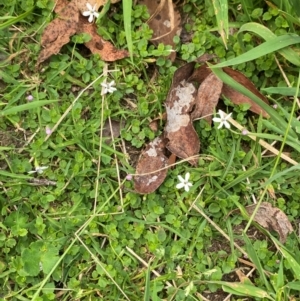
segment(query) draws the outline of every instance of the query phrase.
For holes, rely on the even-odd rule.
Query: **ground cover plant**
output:
[[[300,287],[299,220],[299,145],[300,125],[299,120],[300,13],[296,0],[248,1],[195,0],[175,1],[50,1],[46,0],[8,1],[0,0],[0,105],[0,300],[298,300]],[[188,120],[188,130],[174,129],[179,120]],[[182,87],[185,91],[182,100],[191,99],[190,107],[180,102]],[[181,78],[183,70],[190,70],[190,74]],[[173,113],[176,107],[182,114]]]

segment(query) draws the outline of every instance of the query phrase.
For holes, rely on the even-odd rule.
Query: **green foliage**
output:
[[[90,38],[85,34],[77,35],[37,71],[35,64],[40,48],[39,41],[42,30],[52,17],[53,1],[0,1],[4,16],[0,18],[0,79],[1,97],[0,128],[0,215],[0,299],[11,300],[147,300],[197,300],[203,292],[211,291],[210,300],[219,289],[234,294],[234,301],[247,293],[258,300],[288,300],[293,296],[299,296],[299,240],[291,234],[284,247],[265,230],[265,236],[249,238],[239,230],[245,228],[244,218],[234,210],[250,203],[253,195],[260,196],[262,189],[271,186],[277,198],[274,202],[293,221],[299,220],[299,167],[291,168],[288,163],[264,156],[262,147],[248,136],[210,125],[203,119],[194,124],[201,141],[201,153],[196,168],[181,162],[168,171],[168,177],[156,192],[142,196],[133,192],[133,182],[123,180],[127,174],[134,174],[133,167],[142,148],[162,133],[164,121],[158,121],[158,132],[149,129],[149,122],[164,113],[164,103],[176,68],[184,61],[192,61],[205,53],[217,55],[220,62],[212,69],[226,82],[220,66],[232,65],[251,79],[258,88],[262,87],[277,108],[263,104],[271,118],[265,121],[248,113],[249,105],[235,105],[228,99],[219,107],[232,113],[232,118],[261,139],[287,143],[290,156],[299,163],[298,139],[300,131],[295,106],[287,97],[299,95],[298,70],[299,12],[291,9],[292,1],[274,1],[274,5],[266,6],[264,1],[214,1],[187,0],[179,7],[184,12],[184,33],[173,38],[179,61],[172,62],[168,57],[172,47],[162,44],[155,46],[149,42],[153,33],[147,23],[149,14],[144,5],[132,5],[131,1],[107,5],[96,23],[100,35],[118,48],[128,48],[131,58],[105,64],[98,56],[87,53],[82,44]],[[257,268],[248,283],[230,283],[222,280],[231,278],[244,251]],[[112,144],[100,138],[101,129],[108,118],[121,122],[120,134]],[[176,189],[177,176],[190,172],[193,185],[189,192]],[[117,92],[101,96],[101,83],[115,81]],[[274,57],[274,53],[292,86],[286,84]],[[47,168],[41,173],[27,174],[37,168],[33,164]],[[257,101],[244,87],[235,86]],[[273,202],[271,194],[265,193],[266,201]],[[223,7],[217,18],[214,10]],[[236,249],[236,241],[244,249]],[[52,131],[51,135],[45,132],[47,127]],[[221,230],[230,238],[225,240]]]

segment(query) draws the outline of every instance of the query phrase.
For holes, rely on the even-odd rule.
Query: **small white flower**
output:
[[[101,94],[102,95],[104,95],[108,93],[112,93],[117,90],[114,86],[115,86],[115,81],[113,80],[112,82],[108,83],[105,82],[101,83],[101,86],[104,88]]]
[[[91,23],[92,21],[93,23],[94,17],[97,19],[99,15],[99,14],[96,10],[96,5],[94,5],[94,7],[89,3],[86,4],[88,10],[83,12],[82,11],[82,15],[87,17],[88,15],[89,17],[88,21]]]
[[[37,174],[42,174],[44,170],[45,170],[49,167],[47,166],[37,166],[36,165],[35,170],[27,172],[29,173],[27,174],[39,173]]]
[[[185,179],[181,176],[179,174],[178,178],[180,182],[176,186],[177,189],[180,189],[184,187],[185,191],[187,191],[188,192],[190,188],[188,187],[192,186],[192,183],[189,182],[190,173],[188,171],[185,176]]]
[[[218,126],[218,130],[219,129],[223,127],[223,125],[228,129],[230,128],[230,124],[227,120],[231,117],[232,113],[231,113],[227,115],[224,112],[220,110],[219,109],[218,113],[220,116],[220,118],[216,117],[213,118],[213,121],[221,124]]]

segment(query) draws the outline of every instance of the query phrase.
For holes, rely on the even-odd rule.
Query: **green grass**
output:
[[[0,1],[1,15],[0,24],[0,300],[131,300],[177,300],[216,300],[218,294],[224,299],[231,293],[231,300],[298,300],[300,288],[300,262],[298,228],[300,213],[299,143],[300,127],[298,119],[300,78],[299,71],[299,12],[292,9],[294,0],[263,1],[188,0],[178,6],[185,19],[184,28],[187,39],[174,38],[179,60],[172,62],[167,58],[170,48],[165,45],[153,46],[150,42],[152,31],[145,22],[149,17],[146,7],[128,1],[107,5],[97,22],[99,34],[118,48],[127,49],[131,57],[107,64],[97,56],[88,53],[78,37],[69,43],[37,69],[35,65],[40,49],[39,41],[44,28],[54,18],[52,1]],[[148,123],[165,112],[164,104],[176,69],[185,62],[192,61],[205,53],[218,55],[219,59],[211,70],[225,82],[260,104],[261,100],[225,74],[220,67],[230,66],[244,73],[269,100],[271,105],[262,104],[271,118],[267,120],[249,112],[246,105],[234,105],[229,99],[219,103],[218,109],[232,114],[233,121],[230,130],[209,126],[203,119],[193,123],[202,143],[197,166],[192,168],[185,160],[177,160],[164,182],[155,192],[142,196],[134,192],[133,181],[126,180],[127,175],[134,174],[137,158],[144,146],[162,133],[165,121],[159,120],[157,133],[150,130]],[[295,229],[284,244],[279,243],[277,233],[262,228],[245,215],[245,207],[254,203],[269,202],[285,213]],[[188,192],[176,189],[179,175],[184,176],[186,172],[190,173],[191,188]],[[120,121],[120,131],[111,143],[106,141],[104,129]],[[117,90],[111,94],[101,95],[101,83],[115,80]],[[236,276],[237,269],[245,274],[244,283]],[[41,173],[32,173],[38,166],[47,168]],[[240,134],[243,129],[247,129],[248,135]]]

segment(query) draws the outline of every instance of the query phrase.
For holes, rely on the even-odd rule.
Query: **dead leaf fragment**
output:
[[[250,105],[249,110],[257,114],[262,114],[263,117],[269,117],[269,115],[258,105],[252,100],[246,96],[223,83],[222,93],[225,97],[230,99],[233,103],[238,105],[246,103]],[[258,91],[253,83],[245,76],[240,72],[232,69],[228,67],[224,67],[223,71],[233,78],[236,81],[245,87],[261,99],[266,103],[268,103],[267,99]],[[189,81],[195,81],[201,84],[212,72],[206,64],[204,64],[195,70],[189,79]]]
[[[167,174],[168,158],[164,155],[165,149],[165,141],[160,137],[158,137],[148,144],[146,148],[142,153],[139,159],[136,170],[136,174],[146,174],[134,177],[134,186],[135,190],[139,193],[144,194],[150,193],[154,191],[161,185],[165,178]]]
[[[44,31],[41,39],[41,43],[44,48],[40,53],[37,61],[37,65],[44,61],[52,55],[59,53],[62,46],[66,44],[70,41],[70,37],[76,33],[77,29],[77,25],[79,18],[79,14],[78,10],[76,6],[76,0],[70,2],[63,8],[59,7],[60,11],[59,17],[55,19],[50,23],[47,26]]]
[[[267,118],[269,115],[258,105],[256,103],[246,96],[238,92],[232,88],[227,85],[224,85],[222,92],[227,98],[231,99],[233,103],[238,104],[240,104],[247,103],[251,105],[250,110],[255,113]],[[227,67],[226,66],[223,70],[236,81],[252,92],[254,94],[265,102],[268,103],[267,99],[260,93],[252,82],[244,75],[240,72]]]
[[[215,74],[211,73],[205,78],[199,87],[198,90],[195,103],[195,108],[191,115],[192,120],[202,117],[210,124],[212,120],[212,114],[214,113],[216,105],[217,105],[220,97],[223,86],[223,83]]]
[[[118,50],[109,42],[102,39],[97,33],[97,29],[95,23],[89,23],[87,18],[83,17],[81,14],[82,9],[87,10],[86,5],[87,1],[77,0],[72,0],[70,3],[65,0],[59,0],[54,12],[58,13],[58,17],[48,24],[42,35],[41,42],[43,48],[37,60],[37,66],[54,54],[59,53],[61,47],[69,42],[71,36],[75,34],[86,33],[91,36],[91,40],[84,44],[91,50],[93,54],[98,53],[103,61],[114,61],[129,56],[128,52],[124,50]],[[93,3],[97,6],[106,2],[101,0],[93,0],[93,2],[88,2],[92,5]],[[113,1],[114,4],[117,1]]]
[[[290,222],[284,212],[277,208],[272,206],[271,204],[266,202],[262,202],[254,218],[255,223],[256,222],[266,229],[270,231],[275,231],[278,233],[281,243],[285,243],[288,234],[293,232],[293,228]],[[256,205],[250,205],[245,208],[248,214],[250,215],[254,212]]]
[[[138,4],[146,5],[151,16],[147,22],[149,26],[153,31],[153,36],[151,40],[155,45],[162,43],[165,45],[171,45],[174,49],[174,45],[173,39],[176,34],[180,35],[181,28],[180,25],[181,21],[181,17],[179,13],[175,8],[175,4],[170,0],[140,0]],[[169,56],[172,61],[175,60],[176,54],[177,53],[173,52]]]
[[[90,49],[90,51],[94,54],[99,54],[102,60],[107,61],[115,61],[129,56],[128,52],[125,50],[119,50],[113,46],[110,42],[103,40],[97,33],[97,29],[95,24],[93,23],[89,23],[86,18],[80,15],[78,28],[77,33],[87,33],[91,36],[91,40],[85,43],[85,46]]]
[[[190,76],[193,71],[194,63],[189,63],[176,70],[174,74],[172,84],[167,97],[166,103],[167,120],[164,133],[168,141],[166,147],[174,154],[178,157],[185,159],[197,155],[200,150],[200,143],[199,138],[193,126],[190,114],[195,102],[196,89],[194,85],[186,81]],[[194,157],[189,160],[191,165],[196,165],[197,161]]]

